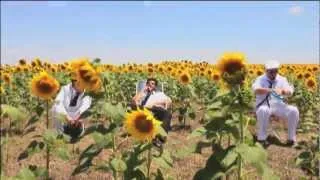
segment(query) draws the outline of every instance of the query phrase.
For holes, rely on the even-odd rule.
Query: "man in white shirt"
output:
[[[144,107],[148,109],[152,112],[156,119],[162,121],[162,126],[167,133],[171,130],[171,125],[170,127],[172,115],[168,110],[171,106],[172,102],[170,98],[162,92],[157,90],[156,88],[158,84],[157,80],[153,78],[148,78],[146,84],[145,88],[134,96],[132,100],[133,108],[134,110],[137,106],[142,107]],[[154,141],[155,146],[160,146],[166,141],[165,137],[157,136],[157,137]]]
[[[288,136],[287,145],[291,146],[296,144],[296,129],[298,124],[299,118],[299,112],[297,107],[290,105],[286,104],[283,100],[283,96],[291,96],[294,90],[293,86],[289,84],[286,78],[282,76],[277,74],[279,69],[280,63],[276,61],[270,61],[265,64],[266,73],[258,77],[253,84],[252,88],[256,95],[256,112],[258,124],[258,131],[257,140],[265,146],[269,143],[265,140],[267,139],[267,130],[269,122],[270,116],[273,114],[278,117],[282,119],[287,119],[288,123]]]
[[[52,108],[53,119],[54,125],[58,130],[70,135],[71,137],[75,138],[81,135],[84,129],[82,118],[83,114],[88,110],[91,105],[92,99],[90,96],[85,96],[84,91],[77,87],[76,80],[72,80],[72,82],[62,87],[55,100],[55,103]],[[66,116],[67,123],[63,124],[60,119],[61,115]]]

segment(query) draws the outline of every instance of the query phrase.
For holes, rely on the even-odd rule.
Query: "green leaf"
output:
[[[262,162],[267,162],[267,155],[265,150],[260,146],[250,146],[247,144],[243,144],[245,143],[237,145],[235,151],[241,155],[245,161],[249,162],[254,164]]]
[[[55,149],[54,153],[60,158],[61,158],[61,159],[66,161],[70,159],[70,155],[67,148],[62,147],[60,148]]]
[[[36,180],[36,177],[34,173],[28,168],[22,168],[24,169],[20,170],[18,174],[15,178],[18,180]]]
[[[45,110],[41,105],[40,103],[38,106],[36,106],[35,110],[36,114],[40,117],[44,111]]]
[[[108,134],[104,135],[98,132],[93,132],[91,136],[92,136],[94,140],[96,145],[100,148],[108,148],[112,147],[112,134],[110,133],[106,133]]]
[[[160,157],[153,157],[153,161],[157,164],[163,168],[167,169],[172,168],[173,164],[173,159],[172,161],[171,154],[167,151],[165,150]]]
[[[24,109],[14,107],[9,105],[3,104],[1,106],[1,117],[8,117],[14,122],[19,121],[23,121],[27,119],[27,114]]]
[[[197,172],[193,178],[195,180],[212,180],[217,179],[226,175],[226,173],[236,165],[235,163],[232,164],[228,167],[223,167],[223,164],[222,166],[221,161],[229,154],[228,152],[233,150],[235,146],[231,146],[226,149],[222,149],[217,147],[216,151],[210,156],[206,163],[206,166],[198,171]]]
[[[104,115],[109,118],[114,122],[117,124],[123,123],[121,122],[123,121],[125,114],[125,110],[121,104],[122,103],[118,103],[117,105],[110,104],[112,103],[106,102],[108,103],[104,103],[102,108],[103,114]]]
[[[29,165],[29,168],[34,174],[37,178],[38,180],[40,176],[41,177],[46,178],[48,176],[48,172],[46,168],[42,167],[38,167],[34,165]]]
[[[111,160],[110,164],[113,169],[117,172],[123,172],[127,169],[127,165],[126,164],[123,160],[118,158],[115,158]]]
[[[267,165],[267,157],[266,152],[262,147],[261,145],[257,144],[250,146],[247,144],[240,144],[236,146],[235,151],[240,154],[240,155],[244,161],[249,163],[255,167],[260,175],[262,175],[262,178],[267,180],[268,179],[278,179],[278,177],[274,175],[273,175],[272,171]]]
[[[192,132],[188,137],[188,139],[193,137],[204,136],[207,132],[207,131],[204,127],[200,127],[196,129],[192,131]]]
[[[157,173],[155,175],[155,180],[165,180],[164,176],[161,170],[159,169],[157,169]]]
[[[221,101],[217,101],[215,102],[214,102],[207,106],[207,109],[210,110],[216,110],[221,109],[222,104]]]
[[[238,156],[237,152],[233,149],[235,148],[231,149],[227,152],[225,156],[222,160],[221,163],[222,167],[227,168],[233,164],[233,162],[234,164]]]
[[[56,131],[52,130],[46,130],[43,136],[45,144],[50,145],[48,146],[53,146],[55,143],[56,138],[58,134],[57,133]]]

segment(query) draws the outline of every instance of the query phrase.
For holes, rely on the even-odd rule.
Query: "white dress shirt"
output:
[[[166,95],[162,92],[160,91],[153,91],[147,101],[144,107],[151,108],[155,105],[155,106],[159,106],[165,108],[163,109],[167,109],[168,108],[164,106],[168,103],[166,102],[171,102],[171,99]],[[145,98],[147,94],[147,93],[144,92],[144,94],[142,98],[140,100],[139,104],[141,105],[142,102]]]
[[[277,75],[275,79],[275,80],[272,81],[270,80],[269,79],[266,74],[263,74],[256,79],[252,86],[253,91],[254,91],[259,88],[269,88],[269,83],[270,81],[272,82],[272,88],[274,89],[278,88],[282,88],[286,89],[290,91],[290,94],[292,94],[294,90],[293,86],[289,84],[286,78],[278,74]],[[256,94],[256,105],[257,105],[264,100],[267,94]],[[269,99],[270,101],[272,96],[270,96]],[[267,103],[266,101],[262,104],[266,104]]]
[[[84,95],[83,91],[79,96],[77,100],[76,106],[70,106],[70,103],[72,99],[76,96],[76,90],[73,88],[71,83],[62,87],[60,91],[55,100],[55,103],[53,108],[55,113],[59,113],[63,114],[68,115],[73,118],[80,114],[80,115],[84,112],[91,106],[92,98],[89,96],[84,96]]]

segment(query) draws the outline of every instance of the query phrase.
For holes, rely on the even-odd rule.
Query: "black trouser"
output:
[[[154,106],[151,108],[146,108],[149,109],[151,111],[152,111],[153,114],[156,119],[162,122],[162,126],[167,133],[171,130],[171,122],[172,114],[167,110],[163,108]]]

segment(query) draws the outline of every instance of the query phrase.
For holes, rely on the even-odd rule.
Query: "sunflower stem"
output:
[[[239,103],[240,104],[239,108],[240,112],[239,111],[240,119],[240,143],[243,143],[244,141],[244,134],[243,117],[243,108],[242,104],[243,104],[241,92],[241,88],[242,87],[238,86],[238,90],[237,94]],[[242,158],[240,154],[239,153],[238,160],[238,179],[241,180],[242,178]]]
[[[47,174],[47,178],[48,180],[50,176],[49,173],[49,169],[50,157],[50,153],[48,144],[47,143],[46,150],[46,164]],[[49,102],[47,99],[46,104],[46,125],[48,131],[49,125]]]
[[[113,147],[112,145],[113,148],[113,152],[117,151],[116,150],[116,138],[115,133],[112,134],[113,140],[112,139]]]
[[[149,150],[148,148],[148,152],[147,167],[147,179],[150,180],[150,171],[152,159],[152,146],[150,146]]]

